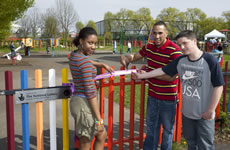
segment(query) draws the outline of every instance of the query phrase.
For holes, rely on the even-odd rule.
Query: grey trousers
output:
[[[215,129],[214,131],[215,125],[215,119],[211,120],[207,120],[201,119],[196,120],[188,118],[183,115],[182,116],[182,122],[183,134],[188,145],[188,150],[214,150],[214,139]]]

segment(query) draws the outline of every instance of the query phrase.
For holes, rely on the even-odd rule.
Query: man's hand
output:
[[[121,65],[122,65],[127,69],[129,64],[138,60],[142,58],[144,58],[139,54],[141,53],[136,52],[138,53],[130,54],[121,55],[120,60]]]
[[[120,57],[120,61],[121,65],[125,66],[126,70],[127,69],[130,62],[129,57],[128,55],[121,55]]]

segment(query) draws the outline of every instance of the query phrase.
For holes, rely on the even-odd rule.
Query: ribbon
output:
[[[133,73],[131,72],[136,72],[136,69],[131,69],[129,70],[121,70],[112,72],[112,74],[110,73],[106,73],[98,75],[93,79],[97,80],[99,79],[108,78],[114,76],[127,75]]]

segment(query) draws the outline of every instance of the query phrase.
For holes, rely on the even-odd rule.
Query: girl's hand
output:
[[[114,69],[108,65],[107,64],[103,64],[103,66],[111,75],[113,73]]]
[[[103,132],[104,130],[104,125],[98,125],[97,128],[98,133],[99,132]]]

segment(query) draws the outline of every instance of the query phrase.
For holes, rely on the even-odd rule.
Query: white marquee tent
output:
[[[226,38],[226,36],[220,32],[215,29],[209,33],[205,34],[204,38],[205,38],[206,41],[208,38]]]

